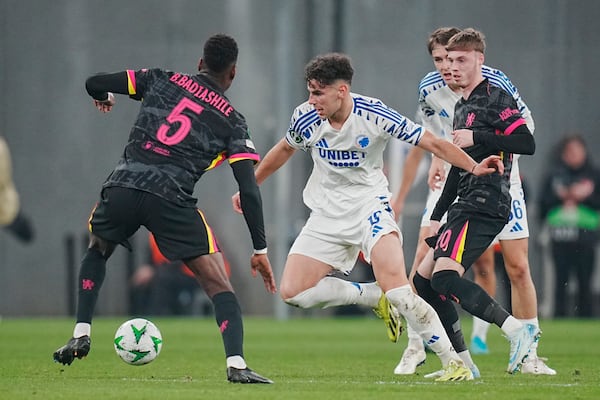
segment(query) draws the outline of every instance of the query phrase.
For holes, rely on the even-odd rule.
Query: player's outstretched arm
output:
[[[532,155],[535,151],[535,141],[533,136],[524,122],[522,125],[513,130],[510,134],[500,135],[494,135],[486,133],[475,133],[471,130],[467,129],[460,129],[452,132],[453,139],[453,143],[461,148],[465,148],[477,144],[482,144],[503,151],[518,154]]]
[[[99,74],[91,76],[85,82],[86,91],[93,98],[95,107],[103,113],[110,112],[115,103],[115,98],[113,93],[125,94],[125,95],[129,94],[128,80],[127,71],[121,71],[121,72],[106,74]]]
[[[254,172],[257,184],[260,184],[265,181],[268,177],[276,171],[289,160],[296,150],[288,145],[285,138],[281,140],[268,151],[262,161],[260,161]],[[232,206],[235,212],[242,213],[241,201],[239,191],[232,196]]]
[[[429,151],[455,166],[472,173],[478,176],[490,174],[496,172],[503,173],[504,168],[499,156],[491,156],[478,163],[474,161],[471,157],[457,146],[443,139],[437,137],[427,130],[417,145]]]
[[[93,101],[95,106],[100,112],[105,113],[110,112],[116,102],[114,95],[110,92],[108,92],[108,95],[106,100],[98,100],[94,99]]]
[[[504,165],[500,156],[496,155],[491,155],[486,158],[479,163],[472,167],[470,172],[475,175],[478,176],[488,175],[497,172],[502,175],[504,172]]]
[[[295,152],[296,150],[288,144],[285,138],[283,138],[269,150],[263,159],[258,164],[255,170],[256,180],[259,185],[263,183],[267,178],[287,162]]]
[[[255,179],[253,161],[248,159],[237,161],[231,164],[234,176],[239,186],[239,204],[250,232],[254,249],[254,253],[251,259],[251,273],[255,278],[259,272],[262,277],[266,288],[270,293],[274,293],[276,289],[274,277],[270,262],[267,255],[267,245],[265,235],[262,202],[260,191]]]

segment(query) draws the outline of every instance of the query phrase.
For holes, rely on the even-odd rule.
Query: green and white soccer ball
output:
[[[151,321],[141,318],[135,318],[125,322],[117,329],[114,340],[114,345],[117,355],[126,363],[132,365],[142,365],[147,364],[154,360],[159,354],[161,350],[163,341],[160,331]]]

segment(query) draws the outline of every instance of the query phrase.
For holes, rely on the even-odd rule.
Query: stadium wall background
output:
[[[102,1],[59,0],[48,2],[29,0],[2,0],[0,6],[0,130],[12,148],[15,178],[25,210],[34,218],[37,241],[26,247],[0,231],[0,316],[66,315],[70,312],[66,244],[68,238],[80,238],[85,231],[88,215],[98,196],[100,186],[119,156],[138,106],[122,96],[111,114],[102,115],[93,108],[84,88],[84,80],[92,73],[157,66],[194,73],[204,39],[217,31],[234,35],[240,43],[239,73],[228,97],[245,114],[257,145],[262,154],[285,133],[292,108],[307,98],[302,70],[306,61],[316,54],[339,49],[351,55],[356,71],[353,90],[375,96],[410,117],[415,113],[418,81],[433,67],[425,47],[427,34],[439,26],[477,27],[487,35],[488,49],[485,62],[508,73],[533,112],[536,123],[537,155],[522,158],[521,169],[533,200],[538,196],[537,186],[552,145],[566,132],[584,133],[593,152],[600,149],[599,118],[594,97],[599,90],[597,67],[600,58],[599,33],[600,1],[543,0],[488,2],[473,0],[440,1],[345,0],[175,0],[167,2],[158,0]],[[236,190],[228,167],[224,166],[204,176],[199,205],[217,232],[234,271],[234,283],[246,314],[286,316],[285,307],[278,297],[265,294],[260,281],[251,279],[248,264],[250,239],[241,217],[229,210],[229,198]],[[298,154],[290,165],[262,186],[272,262],[278,267],[278,277],[289,241],[307,213],[300,200],[302,184],[309,171],[309,158]],[[111,260],[98,309],[100,316],[127,313],[126,264],[133,258],[120,249]],[[534,203],[530,201],[531,261],[542,313],[550,313],[549,267],[538,244],[540,234]],[[408,212],[403,221],[407,266],[412,260],[424,187],[422,182],[409,198]],[[134,253],[133,262],[141,262],[140,253]],[[599,276],[595,275],[595,289],[599,291]]]

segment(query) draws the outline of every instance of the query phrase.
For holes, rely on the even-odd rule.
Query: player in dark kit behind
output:
[[[500,155],[503,163],[503,171],[483,177],[477,176],[455,167],[451,168],[442,194],[431,216],[432,229],[439,228],[439,222],[447,210],[447,220],[435,237],[429,238],[428,243],[433,247],[419,266],[413,281],[418,294],[429,302],[437,312],[449,335],[457,335],[458,341],[464,341],[457,312],[451,301],[455,301],[472,314],[501,328],[510,342],[508,373],[514,373],[518,371],[531,348],[538,339],[540,332],[534,325],[521,322],[505,310],[479,286],[475,283],[463,278],[463,274],[489,246],[508,221],[511,205],[511,196],[509,192],[512,154],[534,154],[535,142],[512,96],[501,88],[491,85],[482,75],[485,45],[483,34],[473,29],[465,29],[452,37],[446,47],[451,65],[453,78],[462,90],[462,97],[455,105],[453,142],[462,148],[477,161],[494,154]]]
[[[116,167],[103,185],[100,198],[89,219],[90,243],[81,265],[78,284],[79,289],[76,325],[71,340],[52,355],[56,362],[70,365],[75,358],[85,357],[90,349],[91,322],[99,291],[105,276],[106,262],[119,243],[129,248],[128,239],[143,225],[153,234],[161,252],[170,260],[182,260],[193,272],[214,305],[215,316],[225,348],[228,381],[243,383],[273,383],[247,367],[243,353],[243,325],[240,307],[227,274],[217,241],[202,212],[196,208],[196,200],[193,196],[194,186],[204,172],[227,160],[239,185],[245,217],[255,250],[251,258],[251,271],[254,276],[259,272],[269,293],[276,293],[276,285],[267,252],[261,197],[254,175],[254,165],[259,159],[249,134],[245,120],[224,95],[235,77],[238,48],[234,38],[220,34],[210,37],[205,44],[198,75],[190,75],[157,69],[119,72],[92,76],[86,82],[86,88],[100,112],[109,112],[115,103],[112,92],[127,95],[142,102],[123,154]]]

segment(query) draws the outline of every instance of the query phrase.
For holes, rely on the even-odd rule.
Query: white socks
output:
[[[408,339],[408,345],[406,346],[417,350],[425,350],[424,347],[423,340],[417,331],[415,331],[415,330],[410,323],[406,322],[406,328]]]
[[[439,357],[444,368],[447,366],[450,360],[461,360],[454,349],[436,312],[427,302],[413,292],[409,284],[389,290],[386,295],[389,300],[398,310],[403,315],[407,322]]]
[[[247,368],[245,361],[241,356],[238,355],[234,356],[227,357],[226,362],[227,367],[232,367],[238,369],[243,369]]]
[[[286,303],[303,308],[310,308],[317,307],[324,308],[336,306],[356,304],[368,306],[372,308],[376,307],[381,296],[382,292],[377,283],[356,283],[333,277],[325,277],[318,282],[315,286],[304,291],[291,298],[285,300]]]
[[[513,316],[509,316],[504,322],[500,328],[504,332],[506,336],[511,336],[521,329],[523,327],[523,323],[514,317]]]
[[[489,330],[490,323],[479,318],[475,316],[473,316],[473,327],[472,331],[471,338],[477,337],[481,338],[484,342],[486,342],[488,330]]]
[[[469,350],[466,350],[459,353],[458,354],[459,356],[467,367],[472,370],[475,365],[473,361],[470,353]]]
[[[73,338],[78,338],[84,336],[91,336],[91,324],[87,323],[76,323],[73,333]]]

